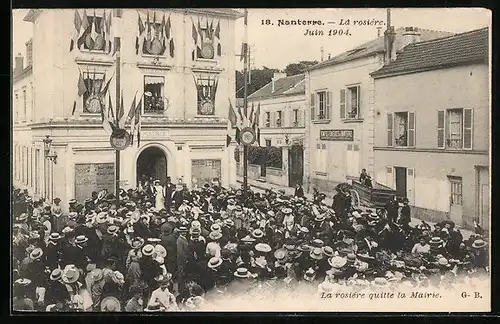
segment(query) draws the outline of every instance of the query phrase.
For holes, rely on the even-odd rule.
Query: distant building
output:
[[[450,219],[459,225],[471,225],[476,217],[483,228],[488,228],[490,207],[489,172],[490,91],[489,40],[488,29],[484,28],[444,38],[414,43],[404,48],[395,61],[371,74],[375,81],[375,181],[393,188],[402,196],[408,197],[416,217],[435,222],[445,219]]]
[[[121,152],[120,178],[124,189],[133,188],[144,178],[160,179],[163,183],[166,177],[185,183],[191,188],[199,187],[213,178],[219,178],[224,186],[237,183],[232,145],[227,148],[226,142],[229,101],[235,103],[235,88],[234,23],[242,15],[233,9],[94,9],[83,10],[49,9],[30,9],[24,20],[33,23],[33,41],[29,44],[27,61],[33,63],[26,68],[19,66],[14,78],[14,185],[26,189],[36,197],[61,198],[64,207],[71,198],[81,200],[102,188],[114,193],[115,153],[110,144],[110,135],[102,128],[101,107],[117,107],[115,79],[110,84],[110,94],[101,99],[98,95],[100,88],[115,74],[114,37],[121,37],[121,84],[125,114],[129,111],[135,94],[143,116],[139,145],[137,133],[132,145]],[[48,134],[52,140],[52,153],[57,154],[56,164],[44,158],[44,140]],[[84,94],[78,97],[79,74],[82,73]]]
[[[305,162],[304,160],[307,189],[317,188],[323,191],[331,192],[337,183],[357,178],[364,167],[372,176],[375,169],[373,148],[374,144],[374,123],[376,111],[374,109],[375,92],[374,81],[369,74],[395,58],[398,52],[404,47],[414,42],[428,40],[452,35],[452,33],[435,31],[410,27],[405,27],[390,31],[395,35],[393,40],[389,37],[390,33],[335,56],[308,69],[305,82],[307,104],[309,111],[306,123]]]

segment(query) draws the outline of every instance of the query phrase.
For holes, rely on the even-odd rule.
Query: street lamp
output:
[[[44,147],[44,152],[45,158],[51,161],[55,164],[57,164],[57,154],[56,152],[52,152],[51,154],[52,142],[53,141],[50,137],[50,135],[45,135],[47,136],[43,139]]]

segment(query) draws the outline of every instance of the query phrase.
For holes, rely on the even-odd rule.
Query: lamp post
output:
[[[47,160],[53,163],[49,165],[48,169],[50,169],[50,176],[48,173],[47,167],[45,168],[46,174],[45,179],[46,177],[45,186],[45,196],[49,195],[48,194],[48,183],[50,178],[52,182],[53,182],[53,164],[57,164],[57,153],[54,151],[52,151],[52,144],[53,140],[50,137],[50,135],[45,135],[47,136],[43,139],[44,147],[44,155],[46,162]],[[53,197],[53,183],[52,184],[51,182],[50,189],[51,194],[50,196],[51,200]]]

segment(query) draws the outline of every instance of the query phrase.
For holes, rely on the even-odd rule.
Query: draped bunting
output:
[[[152,19],[148,9],[145,22],[138,11],[138,34],[136,38],[136,54],[139,54],[139,49],[142,54],[162,56],[170,55],[173,59],[175,50],[170,15],[168,19],[164,13],[161,17],[161,21],[157,16],[156,11],[153,11]]]

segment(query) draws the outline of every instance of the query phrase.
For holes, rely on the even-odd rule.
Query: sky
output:
[[[336,55],[377,37],[377,26],[371,25],[354,26],[354,21],[377,21],[384,24],[387,16],[386,9],[351,9],[309,8],[305,9],[248,9],[248,42],[251,47],[251,59],[252,67],[257,68],[264,66],[269,68],[284,69],[287,64],[305,60],[320,60],[322,46],[325,60],[329,54]],[[459,33],[485,27],[491,25],[491,13],[488,9],[474,8],[424,8],[396,9],[392,8],[391,13],[391,25],[398,27],[414,27]],[[20,53],[25,56],[25,42],[32,36],[32,24],[22,21],[28,9],[13,10],[13,55]],[[236,21],[235,34],[235,55],[241,51],[241,43],[244,38],[244,26],[242,17]],[[279,20],[298,20],[322,21],[325,25],[317,26],[279,26]],[[324,35],[305,36],[306,29],[323,31]],[[345,33],[348,28],[350,35],[328,35],[330,30],[341,30]],[[345,21],[350,20],[350,26],[340,26],[341,19]],[[240,70],[244,65],[237,60],[236,68]],[[267,18],[271,24],[266,25]]]

